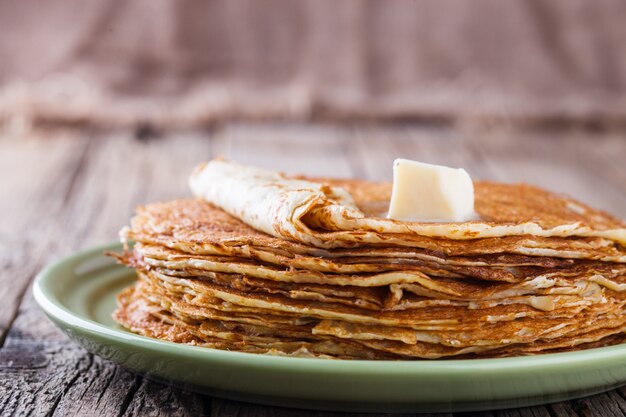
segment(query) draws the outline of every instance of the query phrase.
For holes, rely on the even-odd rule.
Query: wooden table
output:
[[[580,129],[518,132],[506,127],[458,127],[410,125],[390,126],[358,126],[263,124],[231,124],[205,131],[164,134],[154,137],[143,132],[71,131],[41,134],[35,132],[26,139],[0,135],[0,415],[115,416],[132,415],[292,416],[327,416],[335,414],[252,405],[203,396],[152,382],[86,352],[60,332],[35,305],[29,288],[33,278],[44,265],[74,251],[117,239],[117,229],[126,224],[138,204],[189,196],[186,179],[195,163],[220,155],[239,161],[294,173],[391,179],[391,161],[398,156],[467,168],[473,177],[513,181],[525,181],[570,194],[588,203],[626,219],[626,135],[622,132],[594,132]],[[583,399],[538,407],[471,414],[489,416],[599,416],[624,415],[626,408],[626,388]]]

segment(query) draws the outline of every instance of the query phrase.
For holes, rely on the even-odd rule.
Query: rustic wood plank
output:
[[[572,402],[572,408],[576,411],[578,415],[585,417],[618,416],[626,415],[626,400],[615,390],[608,392],[577,400]]]
[[[197,394],[175,388],[143,379],[139,388],[135,393],[127,408],[122,415],[127,416],[135,416],[139,417],[148,416],[178,417],[211,415],[210,406],[210,399]]]
[[[404,125],[385,128],[380,127],[366,128],[358,128],[355,133],[358,151],[352,154],[353,163],[358,166],[357,170],[363,173],[364,177],[374,180],[381,180],[390,181],[392,177],[392,164],[394,159],[399,158],[412,159],[435,164],[467,168],[473,176],[478,178],[485,177],[486,173],[481,164],[476,163],[474,153],[463,140],[460,134],[452,128],[444,126],[429,126],[422,129],[412,125]]]
[[[548,405],[548,409],[549,409],[551,413],[551,417],[567,417],[571,416],[575,417],[580,415],[576,411],[573,406],[572,400],[567,402],[563,402],[551,404]]]
[[[28,294],[0,352],[0,357],[21,357],[21,361],[11,361],[9,366],[0,367],[0,413],[10,415],[84,415],[89,410],[98,410],[98,415],[142,415],[160,409],[167,410],[167,404],[205,404],[205,398],[173,388],[166,388],[167,395],[163,396],[162,386],[136,377],[106,361],[94,357],[70,341],[43,316]],[[174,138],[162,144],[132,140],[126,134],[95,138],[85,158],[84,168],[76,178],[50,233],[54,237],[64,236],[62,241],[56,241],[47,248],[46,262],[80,248],[116,239],[118,228],[127,222],[136,205],[161,197],[165,199],[181,194],[181,180],[187,176],[190,163],[205,158],[209,151],[209,141],[190,137]],[[181,415],[196,415],[197,408],[180,406]],[[176,168],[176,161],[183,162]]]
[[[561,416],[558,414],[554,414],[548,406],[535,406],[533,407],[525,407],[514,409],[497,410],[489,411],[476,412],[454,413],[455,417],[463,416],[464,417],[548,417]]]
[[[98,147],[92,152],[88,161],[89,172],[80,178],[75,195],[76,201],[69,205],[64,227],[73,234],[72,249],[104,243],[117,239],[119,229],[127,224],[137,205],[177,198],[187,198],[192,197],[187,185],[188,175],[196,164],[207,159],[210,153],[210,140],[202,134],[190,134],[146,141],[134,140],[124,132],[113,134],[107,134],[96,140]]]
[[[607,155],[616,155],[607,158],[619,157],[622,139],[614,136],[598,136],[593,134],[569,136],[538,132],[521,133],[515,132],[503,137],[493,133],[465,134],[467,144],[474,149],[475,154],[480,157],[480,163],[488,167],[490,178],[510,182],[526,182],[539,185],[554,191],[568,194],[595,207],[609,211],[620,217],[626,217],[626,193],[624,193],[625,182],[615,179],[626,176],[626,165],[606,164]],[[599,154],[596,149],[599,144],[604,144],[605,152]],[[626,152],[621,152],[621,158],[626,157]]]
[[[587,149],[584,153],[580,153],[579,161],[588,161],[587,156],[592,155],[597,163],[594,168],[602,171],[606,179],[620,185],[622,189],[626,183],[626,171],[624,162],[626,157],[626,141],[623,134],[617,134],[613,133],[608,135],[608,138],[590,138],[584,135],[583,139],[578,139],[579,134],[575,135],[577,139],[585,142],[593,140],[593,143],[586,147]]]
[[[18,352],[22,357],[21,363],[7,363],[0,371],[0,396],[3,400],[0,412],[4,415],[46,415],[48,410],[52,410],[64,393],[66,388],[77,380],[82,372],[90,366],[92,359],[87,355],[82,354],[82,349],[67,339],[60,331],[50,325],[28,295],[20,308],[20,312],[7,336],[2,352]]]
[[[83,156],[90,140],[81,140],[71,135],[51,138],[42,138],[19,142],[3,140],[0,156],[0,193],[3,197],[0,206],[0,300],[0,347],[10,324],[14,318],[19,304],[30,278],[41,268],[46,248],[55,242],[54,220],[63,210],[67,194],[71,191],[74,180],[83,166]]]
[[[362,413],[354,413],[332,412],[308,410],[258,405],[221,399],[213,399],[211,412],[213,416],[232,416],[277,417],[287,417],[296,415],[300,417],[379,417],[390,416],[405,417],[414,416],[415,414]],[[423,417],[452,417],[452,413],[420,413],[419,415]]]
[[[549,408],[545,406],[536,406],[534,407],[524,407],[522,408],[497,411],[494,412],[494,416],[499,417],[551,417],[551,413]]]
[[[241,124],[226,127],[219,132],[213,141],[213,157],[222,156],[244,164],[253,164],[264,168],[281,171],[293,174],[303,174],[313,176],[351,177],[355,175],[349,162],[345,155],[346,148],[350,145],[346,139],[346,131],[335,126],[319,126],[307,127],[300,125],[283,125]]]
[[[494,417],[494,412],[490,411],[479,411],[481,412],[475,412],[457,413],[453,414],[456,416],[473,417]]]
[[[83,416],[92,414],[96,409],[99,415],[119,415],[127,410],[128,405],[133,398],[142,382],[143,378],[92,355],[86,354],[81,350],[78,354],[91,360],[88,367],[81,372],[78,378],[66,388],[63,395],[55,400],[59,401],[53,410],[53,415],[66,416]]]

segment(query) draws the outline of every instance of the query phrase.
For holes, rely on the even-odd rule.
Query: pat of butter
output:
[[[461,222],[476,219],[474,208],[474,192],[473,183],[468,173],[463,169],[455,169],[443,166],[434,165],[403,159],[395,159],[393,167],[393,186],[388,218],[404,221],[421,222]]]

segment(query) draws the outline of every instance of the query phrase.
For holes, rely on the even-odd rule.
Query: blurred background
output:
[[[47,2],[2,0],[0,8],[0,121],[16,130],[34,123],[59,124],[93,124],[107,127],[149,125],[158,128],[190,128],[233,120],[434,121],[439,123],[470,119],[522,123],[578,123],[594,125],[626,124],[626,2],[618,0],[521,0],[504,2],[493,0],[398,0],[394,1],[268,0],[175,1],[167,0],[98,1],[52,0]]]

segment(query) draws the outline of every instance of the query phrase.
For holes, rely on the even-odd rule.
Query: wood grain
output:
[[[0,415],[117,416],[288,416],[295,415],[323,417],[350,415],[254,405],[204,396],[149,381],[86,352],[53,326],[35,304],[28,288],[35,274],[48,262],[85,247],[117,239],[117,230],[128,221],[136,205],[190,195],[186,183],[189,172],[196,163],[220,155],[243,162],[291,173],[390,180],[392,160],[398,156],[467,168],[474,177],[511,181],[528,181],[565,193],[626,218],[626,139],[615,133],[512,131],[505,129],[476,129],[407,125],[385,126],[354,126],[239,123],[208,131],[142,136],[138,139],[131,131],[70,132],[21,140],[0,137],[0,195],[5,196],[0,206]],[[609,416],[626,414],[626,388],[583,399],[536,407],[475,413],[457,413],[453,416]]]

